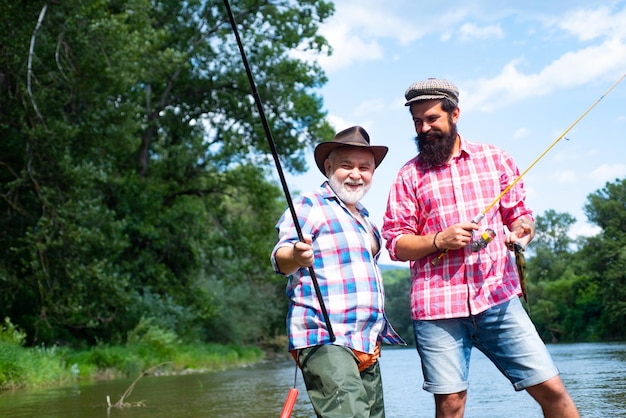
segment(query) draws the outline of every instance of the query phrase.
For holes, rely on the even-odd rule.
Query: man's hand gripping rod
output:
[[[488,211],[499,202],[499,201],[513,186],[519,182],[524,175],[541,159],[581,120],[606,96],[626,77],[625,73],[601,96],[576,119],[552,144],[537,158],[512,182],[502,191],[500,195],[493,200],[483,211],[472,219],[471,222],[478,224],[485,216]],[[444,257],[447,252],[447,248],[440,252],[438,256],[431,261],[431,264],[436,265]]]

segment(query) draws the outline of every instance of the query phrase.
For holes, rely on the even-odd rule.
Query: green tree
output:
[[[532,245],[534,256],[527,262],[527,277],[529,293],[530,312],[533,320],[542,338],[549,341],[570,341],[597,338],[597,324],[599,320],[601,309],[597,295],[597,287],[588,273],[584,262],[574,248],[575,241],[569,237],[569,230],[576,220],[569,213],[558,213],[553,210],[549,210],[536,218],[537,232]]]
[[[576,246],[577,250],[573,252],[571,239],[567,238],[567,232],[574,219],[567,215],[548,211],[545,217],[537,217],[538,233],[534,245],[536,254],[528,262],[528,274],[533,292],[532,318],[544,339],[574,341],[574,340],[623,339],[626,335],[623,326],[626,314],[626,179],[606,184],[604,188],[589,195],[584,209],[589,221],[600,227],[601,231],[597,236],[577,239]]]
[[[587,271],[591,274],[598,289],[602,305],[602,329],[603,337],[609,339],[622,339],[626,337],[626,332],[623,325],[626,320],[626,178],[606,184],[604,188],[590,195],[584,208],[586,214],[589,220],[599,226],[602,230],[598,236],[589,238],[580,255],[587,261]]]
[[[276,220],[283,206],[278,189],[266,180],[272,159],[222,1],[77,0],[19,2],[0,0],[0,180],[1,190],[0,249],[0,315],[7,316],[28,333],[30,343],[121,339],[146,315],[157,325],[171,327],[184,336],[204,335],[206,339],[253,341],[276,320],[276,308],[270,309],[278,293],[267,259],[275,236],[270,220]],[[330,51],[325,40],[317,34],[318,25],[333,13],[332,4],[319,0],[297,2],[241,0],[232,5],[281,158],[287,170],[304,170],[303,150],[316,140],[333,136],[315,90],[327,81],[319,65],[292,58],[291,50]],[[216,325],[222,318],[247,318],[246,329],[232,329],[220,336]],[[252,311],[266,307],[260,316]]]
[[[409,296],[411,286],[410,269],[394,269],[383,271],[385,290],[385,312],[388,319],[394,328],[403,338],[409,344],[414,344],[413,330],[413,326],[410,309],[410,300]]]
[[[527,269],[529,278],[534,282],[558,278],[568,265],[572,248],[573,240],[568,236],[569,230],[576,221],[574,217],[567,213],[558,213],[553,210],[548,210],[542,215],[537,216],[536,221],[536,234],[532,244],[532,251],[535,256],[530,260]]]

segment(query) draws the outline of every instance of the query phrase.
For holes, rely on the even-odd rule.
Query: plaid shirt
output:
[[[519,170],[510,156],[494,146],[469,142],[461,138],[460,153],[443,166],[428,170],[422,167],[416,156],[401,168],[390,191],[387,209],[384,217],[383,236],[387,241],[386,245],[392,259],[397,260],[396,243],[403,234],[422,235],[433,234],[459,222],[470,221],[485,210],[507,186],[519,176]],[[448,251],[438,264],[432,265],[431,260],[438,256],[436,252],[410,263],[412,282],[410,299],[412,318],[422,320],[463,317],[478,313],[515,297],[521,293],[515,264],[506,246],[504,225],[510,228],[516,219],[524,215],[532,217],[532,213],[524,204],[525,194],[521,180],[485,214],[475,234],[476,240],[487,227],[496,231],[496,238],[479,252],[472,252],[469,245],[461,249]]]
[[[382,277],[377,264],[378,254],[371,254],[370,235],[365,227],[358,221],[335,195],[326,181],[317,192],[304,194],[293,203],[303,235],[312,235],[315,258],[313,267],[336,340],[334,344],[344,346],[367,353],[373,353],[378,340],[392,344],[405,344],[388,322],[384,314],[384,293]],[[289,277],[286,292],[289,299],[287,322],[289,337],[289,350],[330,343],[329,337],[308,268],[301,268]],[[274,255],[280,247],[293,245],[299,241],[290,212],[286,211],[277,223],[279,239],[272,252],[271,261],[275,271],[279,273]],[[357,208],[380,244],[380,232],[368,219],[368,211],[358,203]]]

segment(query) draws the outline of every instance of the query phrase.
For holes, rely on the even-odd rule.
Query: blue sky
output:
[[[459,132],[469,140],[497,145],[511,154],[523,172],[608,89],[626,73],[626,1],[463,1],[429,2],[413,0],[376,1],[370,0],[341,0],[336,3],[336,14],[320,30],[335,50],[332,57],[315,57],[326,71],[329,81],[320,91],[330,121],[337,130],[360,124],[369,132],[373,144],[388,145],[389,153],[375,174],[373,186],[362,202],[369,209],[372,220],[380,226],[385,209],[388,191],[398,169],[416,154],[413,125],[402,95],[412,82],[430,77],[447,78],[460,88]],[[626,177],[626,79],[606,96],[522,178],[528,192],[527,202],[538,216],[551,209],[572,214],[578,221],[571,231],[573,236],[595,234],[597,229],[587,222],[583,209],[587,196],[613,181]],[[292,196],[316,188],[324,179],[315,166],[311,150],[308,154],[308,173],[286,176]],[[390,262],[386,250],[380,259],[383,264]]]

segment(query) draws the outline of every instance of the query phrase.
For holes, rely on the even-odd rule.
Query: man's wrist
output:
[[[436,242],[438,234],[442,231],[439,231],[435,233],[433,239],[433,245],[437,251],[442,251],[442,248],[438,247]]]

